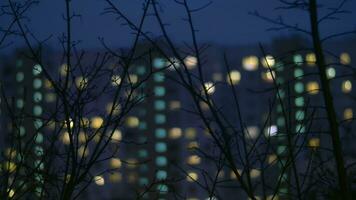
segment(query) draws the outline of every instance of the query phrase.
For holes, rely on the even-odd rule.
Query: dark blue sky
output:
[[[211,42],[221,44],[245,44],[261,41],[265,42],[276,36],[291,34],[287,31],[271,32],[267,32],[266,29],[271,27],[271,25],[247,13],[255,10],[266,16],[273,17],[280,15],[284,16],[284,19],[293,23],[298,23],[303,27],[308,28],[307,17],[306,13],[301,12],[274,10],[279,4],[277,0],[213,0],[212,4],[207,8],[199,12],[194,14],[194,21],[199,32],[198,35],[200,41]],[[113,46],[117,47],[129,45],[133,37],[127,27],[121,25],[122,21],[117,21],[113,15],[103,15],[103,10],[107,6],[103,0],[73,0],[73,8],[76,13],[81,14],[82,17],[75,20],[74,33],[74,38],[82,41],[82,46],[91,48],[100,47],[97,37],[102,37]],[[64,0],[47,0],[42,2],[32,10],[30,15],[31,21],[29,26],[39,38],[45,38],[52,34],[53,36],[50,42],[51,46],[58,45],[58,36],[62,34],[65,28],[62,16],[64,13]],[[184,15],[184,10],[172,0],[163,0],[162,3],[164,17],[164,21],[170,24],[169,28],[169,32],[176,41],[190,41],[187,32],[187,24],[181,20]],[[343,17],[341,21],[337,21],[329,23],[322,27],[325,33],[329,33],[333,31],[339,32],[343,30],[349,30],[356,27],[356,14],[352,13]],[[141,14],[142,10],[142,0],[113,0],[130,18],[137,22],[138,18]],[[160,35],[153,19],[147,21],[145,29],[151,31],[156,35]],[[347,9],[352,10],[356,8],[356,4],[355,0],[350,0],[346,5]],[[206,0],[191,0],[193,7],[198,7],[206,2]],[[326,3],[331,3],[339,2],[339,0],[321,0]]]

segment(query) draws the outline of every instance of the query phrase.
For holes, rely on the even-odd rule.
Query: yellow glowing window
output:
[[[208,94],[213,94],[215,91],[215,86],[213,82],[207,82],[204,84],[205,90],[206,90]]]
[[[120,159],[116,158],[112,158],[110,161],[110,167],[116,169],[116,168],[120,168],[122,164]]]
[[[80,132],[78,136],[78,139],[80,143],[85,143],[87,139],[87,138],[86,134],[84,132]]]
[[[99,186],[101,186],[105,185],[105,181],[103,177],[104,176],[95,176],[94,179],[95,184]]]
[[[188,143],[187,147],[188,149],[192,149],[199,148],[199,144],[195,141],[193,142]]]
[[[181,128],[173,128],[169,130],[169,137],[172,139],[176,139],[180,137],[181,137],[182,133],[182,132]]]
[[[194,172],[189,172],[187,175],[187,181],[192,182],[199,180],[198,179],[198,174]]]
[[[187,56],[184,60],[184,62],[187,68],[189,69],[193,69],[197,66],[198,62],[197,58],[193,56]]]
[[[319,86],[318,82],[313,81],[313,82],[306,83],[308,84],[306,85],[307,91],[308,93],[313,95],[318,93],[319,91]]]
[[[259,128],[255,126],[250,126],[246,128],[245,133],[246,138],[255,139],[258,137],[259,133]]]
[[[199,104],[201,109],[204,110],[208,110],[209,108],[208,104],[206,102],[202,101],[200,101]]]
[[[259,62],[257,57],[255,56],[249,56],[244,58],[243,58],[242,62],[243,66],[244,69],[248,71],[252,71],[257,70],[258,66],[258,62]]]
[[[126,164],[127,168],[133,169],[134,168],[139,164],[136,159],[132,158],[131,158],[127,159],[127,160]]]
[[[121,104],[115,103],[115,107],[113,107],[113,103],[111,102],[106,105],[106,110],[109,115],[112,111],[113,115],[118,115],[120,112],[121,106],[119,105]]]
[[[346,65],[352,64],[351,63],[351,58],[349,54],[347,53],[342,53],[340,56],[340,63]]]
[[[49,89],[53,88],[53,86],[51,82],[47,79],[46,80],[45,78],[44,83],[45,88]]]
[[[253,169],[251,170],[250,171],[250,177],[252,178],[256,178],[260,176],[261,172],[261,171],[257,169]]]
[[[15,191],[13,189],[9,189],[11,190],[8,190],[8,196],[9,198],[13,198],[15,194]]]
[[[77,77],[75,81],[76,85],[78,89],[84,89],[87,85],[88,83],[88,79],[86,78],[81,77]]]
[[[61,139],[62,143],[63,141],[63,144],[70,144],[70,136],[68,132],[64,132],[63,134],[62,132]]]
[[[62,64],[60,68],[60,73],[62,76],[66,76],[69,69],[68,65],[66,64]]]
[[[121,173],[117,172],[112,172],[114,173],[110,173],[109,178],[110,182],[114,183],[119,182],[122,180],[122,176]]]
[[[93,117],[91,120],[91,126],[92,128],[96,128],[96,129],[101,127],[103,123],[104,122],[102,118],[97,116],[98,117]]]
[[[78,155],[81,157],[87,157],[89,154],[89,148],[84,146],[81,146],[78,150]]]
[[[187,160],[187,163],[191,165],[195,165],[200,164],[201,160],[201,158],[197,155],[191,155],[193,156],[189,156]]]
[[[353,118],[353,110],[350,108],[348,108],[344,110],[343,117],[344,115],[344,120],[349,120]]]
[[[180,109],[181,105],[180,101],[171,101],[170,104],[170,108],[171,110],[175,110]]]
[[[130,81],[129,79],[129,82],[134,84],[138,82],[138,76],[134,74],[130,74],[129,77]]]
[[[111,142],[117,142],[121,141],[122,137],[122,134],[120,130],[116,130],[112,133]]]
[[[273,82],[273,79],[276,78],[275,72],[273,71],[265,71],[267,72],[262,72],[262,79],[267,82]]]
[[[314,66],[316,62],[316,57],[314,53],[310,53],[306,55],[306,59],[307,65],[312,66]]]
[[[241,79],[241,75],[239,71],[235,70],[233,70],[227,75],[227,79],[226,77],[228,83],[230,84],[233,83],[231,84],[235,85],[239,83]],[[231,78],[231,81],[230,80]]]
[[[275,60],[273,56],[269,55],[265,56],[267,57],[261,58],[261,62],[263,66],[263,67],[268,68],[272,68],[275,64]]]
[[[314,148],[316,148],[320,146],[320,139],[318,138],[311,138],[308,143],[309,147]]]
[[[126,121],[126,125],[131,128],[134,128],[138,126],[139,124],[139,119],[136,117],[130,116],[132,117],[128,117]]]
[[[270,164],[271,164],[277,161],[277,156],[275,154],[271,154],[267,156],[267,163]]]
[[[185,137],[188,139],[194,139],[196,136],[196,130],[193,128],[187,128],[185,132]]]
[[[348,93],[351,92],[352,88],[352,84],[350,80],[347,80],[343,82],[342,85],[342,90],[344,93]]]

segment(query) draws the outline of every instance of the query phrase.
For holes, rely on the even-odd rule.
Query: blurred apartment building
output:
[[[124,141],[134,141],[135,144],[121,144],[117,157],[106,161],[97,166],[95,170],[116,168],[109,173],[96,176],[93,183],[83,195],[82,199],[98,199],[98,194],[104,199],[134,199],[138,193],[145,199],[174,199],[175,195],[191,200],[200,199],[209,199],[208,193],[195,182],[205,183],[207,176],[203,172],[213,174],[217,172],[215,164],[202,156],[195,148],[208,152],[216,152],[216,147],[197,115],[190,112],[194,109],[191,97],[183,87],[177,83],[178,77],[174,70],[166,69],[154,74],[147,82],[140,86],[147,96],[126,118],[122,126],[114,133]],[[259,45],[233,46],[212,46],[204,52],[204,77],[210,93],[223,112],[237,127],[240,123],[232,106],[235,102],[231,95],[229,76],[239,98],[241,114],[243,118],[243,126],[247,128],[250,141],[262,134],[275,139],[276,152],[281,155],[286,154],[287,139],[282,134],[288,131],[297,134],[309,134],[307,144],[311,150],[320,146],[330,146],[330,139],[322,133],[328,129],[325,125],[325,113],[321,108],[323,104],[320,88],[320,83],[316,75],[315,56],[306,47],[308,42],[298,38],[277,39],[265,47],[265,55]],[[1,130],[6,133],[24,135],[36,132],[36,139],[31,148],[35,149],[32,161],[36,163],[36,155],[41,156],[41,144],[44,140],[41,131],[33,131],[43,126],[43,121],[32,120],[13,126],[6,110],[6,106],[10,105],[20,112],[24,109],[35,116],[40,116],[55,100],[56,96],[47,80],[43,78],[41,67],[16,53],[11,61],[1,67],[1,83],[7,95],[12,97],[10,102],[1,101]],[[352,60],[356,59],[355,40],[351,40],[344,43],[334,43],[326,47],[334,52],[327,55],[327,75],[331,81],[334,101],[341,127],[342,136],[347,160],[355,157],[352,146],[355,142],[352,133],[355,128],[354,123],[350,123],[355,109],[353,84],[355,79],[353,73]],[[248,199],[238,188],[236,178],[230,169],[223,168],[216,176],[225,183],[217,191],[221,199]],[[136,61],[130,75],[133,80],[144,78],[149,72],[150,66],[157,70],[164,68],[168,61],[156,51],[149,59]],[[259,188],[261,174],[260,165],[249,172],[253,182]],[[193,74],[197,69],[197,59],[192,55],[188,55],[184,61]],[[290,172],[285,172],[280,194],[282,198],[284,194],[293,189],[288,186]],[[50,59],[49,65],[60,74],[66,66]],[[102,103],[98,102],[94,105],[104,112],[110,105],[110,99]],[[94,124],[103,119],[92,112],[87,118]],[[273,161],[275,155],[270,154],[265,161],[278,167]],[[291,108],[287,120],[283,113],[284,107]],[[273,185],[276,175],[274,171],[269,179]],[[6,134],[2,134],[2,144],[6,147]],[[222,51],[226,56],[230,69],[226,69],[226,63]],[[202,101],[201,106],[204,111],[208,109]],[[272,190],[267,192],[268,198],[274,194]],[[302,157],[308,158],[308,152],[303,152]],[[261,199],[262,193],[257,191],[257,196]],[[305,49],[296,54],[295,49]],[[153,181],[157,183],[147,190]],[[143,45],[141,52],[148,48]],[[111,87],[116,87],[114,80]],[[40,175],[36,180],[42,181]]]

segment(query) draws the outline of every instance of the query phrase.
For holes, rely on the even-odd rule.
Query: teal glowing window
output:
[[[19,127],[19,132],[20,136],[24,136],[26,132],[24,127],[22,126]]]
[[[24,80],[24,73],[22,72],[18,72],[16,75],[16,81],[20,82]]]
[[[44,151],[42,147],[36,146],[34,151],[37,156],[41,156],[44,155]]]
[[[154,106],[156,110],[164,110],[166,106],[166,105],[165,101],[161,100],[157,100],[154,102]]]
[[[157,157],[156,158],[156,165],[162,167],[162,166],[166,166],[167,164],[167,158],[163,156],[159,156]]]
[[[143,130],[147,129],[147,123],[143,121],[140,121],[139,123],[139,127],[137,127],[141,130]]]
[[[157,190],[161,193],[167,193],[168,191],[168,186],[164,184],[158,184],[157,186]]]
[[[162,114],[156,114],[155,116],[155,120],[156,124],[162,124],[166,122],[166,116]]]
[[[162,72],[158,72],[154,74],[153,77],[155,82],[163,82],[165,78],[163,73]]]
[[[161,86],[157,86],[154,88],[154,92],[155,96],[164,96],[165,94],[165,88]]]
[[[304,87],[303,83],[299,82],[297,82],[294,86],[294,88],[295,92],[300,93],[304,92]]]
[[[277,95],[277,97],[283,99],[285,97],[285,93],[284,90],[280,89],[279,90],[279,91]]]
[[[33,82],[33,86],[35,89],[39,89],[42,85],[42,80],[36,78]]]
[[[303,59],[301,55],[295,55],[293,58],[294,63],[298,65],[302,65],[303,63]]]
[[[146,72],[146,68],[144,66],[141,66],[137,67],[137,74],[142,75],[144,75]]]
[[[277,147],[277,154],[280,155],[286,152],[286,146],[281,146]]]
[[[155,134],[156,138],[165,138],[167,134],[165,129],[161,128],[159,128],[155,130]]]
[[[38,64],[36,64],[33,68],[33,75],[37,76],[38,75],[42,72],[42,67]]]
[[[279,117],[277,120],[277,124],[279,127],[283,127],[285,124],[285,119],[283,117]]]
[[[43,125],[43,124],[42,120],[37,119],[37,120],[34,121],[34,125],[36,129],[38,129],[42,127]]]
[[[301,110],[297,110],[299,111],[296,111],[295,116],[296,120],[300,121],[304,120],[305,116],[305,112]]]
[[[295,98],[295,105],[299,107],[305,106],[304,105],[304,98],[302,97],[299,97]]]
[[[305,131],[305,126],[304,126],[301,124],[297,124],[295,128],[297,130],[294,130],[298,133],[304,133]]]
[[[41,115],[43,110],[42,111],[42,107],[37,105],[33,107],[33,114],[37,116]]]
[[[142,185],[148,185],[149,182],[147,178],[140,178],[139,180],[139,184]]]
[[[38,103],[38,102],[42,101],[43,98],[41,93],[39,92],[35,92],[33,96],[33,98],[34,102]]]
[[[299,79],[302,78],[302,77],[304,74],[302,69],[295,69],[294,72],[294,77]]]
[[[156,174],[156,177],[158,180],[162,180],[167,178],[167,172],[163,170],[158,170]]]
[[[165,63],[164,59],[160,58],[155,58],[153,61],[153,67],[159,69],[163,68],[164,66],[165,68]]]
[[[24,104],[24,101],[21,99],[17,99],[16,103],[16,107],[19,108],[23,108]]]
[[[147,150],[143,149],[141,149],[138,153],[139,157],[144,158],[145,158],[149,155],[148,154]]]
[[[35,142],[38,143],[42,143],[44,139],[42,134],[40,133],[38,133],[35,138]]]
[[[162,142],[159,142],[155,144],[155,151],[159,153],[161,153],[166,152],[167,148],[167,147],[166,143]]]

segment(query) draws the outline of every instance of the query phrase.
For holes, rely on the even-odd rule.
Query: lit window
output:
[[[122,134],[120,130],[115,130],[112,134],[111,138],[111,142],[117,142],[121,141],[122,137]],[[111,135],[111,132],[110,133]]]
[[[199,144],[198,143],[194,141],[195,142],[192,142],[188,143],[187,148],[190,149],[194,149],[199,148]]]
[[[180,109],[181,106],[180,101],[171,101],[170,104],[170,108],[171,110],[175,110]]]
[[[296,98],[295,99],[295,105],[299,107],[305,106],[304,105],[304,97],[298,97]]]
[[[184,60],[185,66],[186,64],[187,69],[193,69],[197,66],[198,62],[197,58],[193,56],[187,56]]]
[[[114,169],[120,168],[122,164],[121,160],[117,158],[112,158],[110,161],[110,167]]]
[[[189,156],[187,159],[187,163],[191,165],[196,165],[200,164],[201,160],[201,158],[197,155],[191,155],[193,156]]]
[[[351,58],[349,54],[347,53],[342,53],[340,56],[340,63],[346,65],[352,64],[351,63]]]
[[[156,114],[155,117],[155,122],[158,124],[162,124],[166,122],[166,116],[162,114]]]
[[[198,174],[194,172],[188,172],[187,177],[187,181],[189,182],[193,182],[198,180]]]
[[[154,81],[157,82],[163,82],[165,78],[164,74],[161,72],[157,72],[153,74]]]
[[[168,191],[168,186],[164,184],[158,184],[157,187],[158,192],[161,193],[167,193]]]
[[[68,132],[64,132],[63,134],[62,132],[61,138],[61,142],[62,140],[63,144],[67,144],[66,145],[70,144],[70,136]]]
[[[330,68],[327,68],[326,72],[327,78],[331,79],[335,77],[336,75],[336,70],[332,67],[328,67]]]
[[[310,53],[306,55],[306,59],[307,65],[312,66],[314,66],[316,62],[316,57],[314,53]]]
[[[261,62],[264,67],[267,68],[272,68],[275,64],[275,58],[274,60],[273,56],[269,55],[265,56],[267,57],[261,58]]]
[[[162,128],[159,128],[155,130],[155,136],[158,138],[165,138],[166,136],[166,130]]]
[[[46,79],[44,81],[44,86],[48,89],[52,89],[53,87],[53,86],[50,80]]]
[[[214,81],[219,82],[217,81],[222,81],[223,79],[223,77],[221,73],[213,73],[212,78]]]
[[[81,146],[78,150],[78,155],[82,157],[87,157],[89,154],[89,148],[84,146]]]
[[[318,138],[311,138],[308,143],[309,147],[314,148],[316,148],[320,146],[320,139]]]
[[[171,58],[168,60],[167,59],[167,63],[166,65],[170,67],[167,69],[172,70],[179,68],[180,67],[180,63],[178,59],[173,57]]]
[[[255,56],[249,56],[244,58],[243,58],[242,62],[243,66],[244,69],[248,71],[253,71],[257,69],[258,65],[258,58]]]
[[[301,110],[299,110],[295,112],[295,118],[297,121],[301,121],[304,120],[305,116],[305,112]]]
[[[250,169],[250,174],[251,178],[258,178],[260,176],[261,172],[260,170],[256,169],[252,169],[251,171]]]
[[[79,89],[83,89],[87,86],[88,82],[87,78],[79,77],[77,77],[75,81],[76,83],[77,88]]]
[[[299,93],[303,93],[304,91],[304,86],[302,82],[297,82],[294,86],[294,88],[295,92]]]
[[[163,156],[159,156],[157,157],[156,158],[156,165],[158,166],[162,166],[160,167],[165,166],[167,165],[167,158]]]
[[[39,89],[42,85],[42,80],[38,79],[37,77],[35,80],[34,78],[33,85],[33,86],[35,89]]]
[[[35,92],[33,96],[33,99],[35,103],[37,103],[41,101],[42,101],[42,94],[39,92]]]
[[[344,120],[351,120],[353,117],[353,110],[350,108],[346,108],[348,109],[345,109],[343,114],[344,118]]]
[[[35,64],[37,65],[34,65],[33,70],[33,75],[37,76],[38,75],[42,72],[42,68],[39,64]]]
[[[294,70],[294,77],[298,79],[301,79],[302,78],[304,74],[302,69],[297,68],[297,69]]]
[[[163,58],[155,58],[153,61],[153,67],[157,69],[160,69],[165,67],[165,62]]]
[[[169,137],[172,139],[176,139],[180,137],[181,137],[182,133],[182,130],[179,128],[173,128],[171,129],[170,129],[169,133]]]
[[[214,83],[210,82],[206,82],[204,85],[206,91],[207,90],[208,95],[209,94],[213,94],[215,91],[215,87]]]
[[[103,177],[104,176],[95,176],[94,179],[95,184],[99,186],[101,186],[105,185],[105,181]]]
[[[118,115],[120,112],[121,107],[120,104],[116,103],[115,103],[115,107],[113,107],[114,105],[112,102],[108,103],[106,106],[106,110],[109,115],[112,111],[113,115]]]
[[[9,198],[13,198],[15,194],[15,191],[12,189],[11,188],[8,192],[8,196]]]
[[[60,73],[62,76],[66,76],[68,71],[69,71],[69,68],[67,64],[62,64],[60,68]]]
[[[159,142],[155,144],[155,151],[159,153],[161,153],[166,152],[167,148],[167,147],[166,143],[162,142]]]
[[[38,116],[42,114],[42,110],[43,111],[41,106],[37,105],[36,104],[33,108],[33,114],[36,116]]]
[[[137,70],[137,74],[142,75],[144,75],[146,72],[146,70],[144,66],[139,66],[138,68],[137,66],[136,72]]]
[[[352,84],[350,80],[345,80],[347,81],[343,81],[342,86],[342,90],[344,93],[348,93],[351,92],[352,88]]]
[[[267,82],[273,82],[273,79],[276,78],[275,72],[273,71],[265,71],[267,72],[262,72],[262,79],[266,81]]]
[[[128,79],[129,83],[130,83],[134,84],[138,82],[138,76],[134,74],[130,74],[128,78],[129,80]]]
[[[154,105],[155,109],[160,111],[165,109],[166,106],[165,101],[161,100],[156,100],[154,103]]]
[[[158,170],[156,174],[156,177],[158,180],[162,180],[167,178],[167,172],[163,170]]]
[[[154,88],[154,92],[155,96],[164,96],[165,94],[165,88],[161,86],[157,86]]]
[[[130,116],[132,117],[128,117],[126,121],[126,125],[131,128],[137,127],[139,124],[139,119],[136,117]]]
[[[299,55],[294,55],[293,60],[296,65],[302,65],[303,64],[303,60],[302,56],[298,54]]]
[[[122,180],[122,176],[121,173],[117,172],[112,172],[111,174],[110,172],[109,178],[110,182],[114,183],[119,182]]]
[[[273,125],[269,126],[269,127],[265,129],[265,135],[268,136],[273,136],[277,135],[278,129],[276,125]]]
[[[193,128],[187,128],[185,132],[185,137],[188,139],[194,139],[196,136],[196,130]]]
[[[205,102],[204,101],[200,101],[199,104],[201,109],[204,110],[208,110],[209,109],[209,105]]]
[[[98,117],[93,117],[91,120],[91,127],[96,129],[101,127],[103,123],[103,119],[102,118],[97,116]]]
[[[227,75],[227,81],[229,84],[233,83],[231,84],[235,85],[239,83],[241,79],[241,75],[239,71],[235,70],[231,70],[233,71],[230,71],[229,75]],[[231,82],[230,80],[231,78]]]
[[[87,137],[85,133],[84,132],[80,132],[78,136],[78,139],[80,143],[85,143],[87,141]]]
[[[45,100],[48,102],[54,102],[56,99],[56,95],[53,93],[49,93],[45,95]]]
[[[297,124],[295,128],[296,133],[304,133],[305,131],[305,126],[301,124]]]
[[[113,86],[119,86],[121,82],[121,77],[118,75],[113,75],[111,78],[111,82]]]
[[[273,154],[271,154],[267,156],[267,163],[270,164],[271,164],[277,161],[278,157],[277,159],[277,155]]]
[[[21,99],[17,99],[16,102],[16,106],[19,108],[23,108],[24,104],[24,101]]]
[[[24,79],[24,73],[22,72],[17,72],[16,76],[16,80],[19,82],[23,81]]]
[[[307,83],[306,88],[307,88],[307,92],[312,95],[317,94],[319,91],[319,86],[318,82],[312,81],[314,82],[311,82]]]
[[[259,130],[258,127],[254,126],[250,126],[246,128],[246,133],[245,133],[247,138],[255,139],[257,138],[259,134]]]

